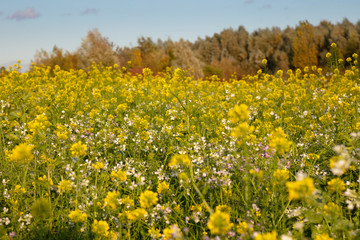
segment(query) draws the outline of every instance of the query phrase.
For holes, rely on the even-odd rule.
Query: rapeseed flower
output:
[[[271,232],[259,234],[256,235],[254,239],[255,240],[277,240],[277,232],[275,231],[273,231]]]
[[[324,206],[324,212],[326,215],[330,215],[334,216],[339,214],[340,208],[338,205],[332,202],[329,203]]]
[[[341,179],[337,178],[335,178],[328,182],[328,190],[331,192],[337,193],[341,192],[345,190],[345,184]]]
[[[95,220],[94,221],[92,225],[92,232],[93,232],[104,237],[110,236],[109,235],[109,230],[110,228],[107,222],[102,220],[99,221]]]
[[[126,172],[119,169],[115,172],[114,169],[111,173],[111,177],[112,177],[118,180],[123,182],[127,180]]]
[[[79,142],[73,144],[70,149],[71,153],[73,157],[80,157],[86,155],[87,147],[87,146],[80,141],[77,141]]]
[[[332,238],[327,234],[319,234],[315,236],[314,240],[334,240],[334,238]]]
[[[230,214],[226,212],[221,212],[223,211],[216,210],[215,213],[211,214],[210,218],[208,222],[208,227],[213,235],[219,235],[226,234],[229,232],[233,225],[230,220]]]
[[[251,228],[250,225],[246,222],[243,221],[239,222],[239,223],[236,228],[236,232],[241,235],[241,234],[245,234],[249,232],[252,232],[253,230],[252,226]]]
[[[222,212],[229,213],[230,215],[231,209],[232,208],[226,205],[220,205],[216,206],[215,212],[216,211]]]
[[[46,127],[50,126],[51,124],[48,120],[47,116],[42,114],[40,115],[38,115],[34,120],[29,122],[28,125],[29,130],[34,134],[39,133],[37,132],[43,131],[47,128]]]
[[[172,168],[181,165],[185,165],[183,166],[189,167],[190,165],[190,160],[187,154],[179,154],[172,156],[169,162],[168,166]]]
[[[104,169],[104,163],[100,162],[95,162],[97,163],[93,163],[91,166],[96,170]]]
[[[130,196],[126,196],[120,199],[120,203],[124,205],[128,208],[134,206],[134,201],[131,197],[130,199]]]
[[[87,217],[87,214],[82,212],[81,210],[77,209],[75,210],[70,212],[68,216],[69,216],[70,220],[75,223],[81,223],[85,221]]]
[[[296,200],[301,199],[308,196],[311,196],[315,191],[314,183],[312,178],[311,178],[308,177],[301,180],[298,180],[294,182],[286,182],[287,191],[289,192],[289,200]]]
[[[16,185],[13,191],[15,194],[21,194],[26,193],[25,187],[24,189],[21,185]]]
[[[62,180],[61,180],[57,187],[58,187],[58,192],[61,194],[67,191],[68,191],[72,190],[73,186],[73,184],[70,180],[66,180],[64,179]]]
[[[139,197],[140,202],[140,206],[143,208],[148,208],[156,204],[158,200],[158,194],[154,192],[147,190],[144,191],[144,192],[140,194],[140,199]]]
[[[182,239],[183,236],[177,224],[175,224],[168,227],[163,230],[163,235],[165,240],[174,239]]]
[[[27,163],[32,160],[34,159],[34,155],[32,153],[33,148],[34,150],[34,146],[26,143],[24,143],[17,145],[9,154],[8,152],[8,157],[10,161],[13,161],[19,163],[23,163],[21,164]]]
[[[285,169],[277,169],[273,174],[273,175],[277,182],[283,182],[289,179],[289,171]]]
[[[155,228],[151,228],[148,230],[148,234],[153,238],[159,238],[163,235],[160,233],[160,230]]]
[[[120,192],[116,191],[112,191],[112,192],[109,191],[106,196],[104,201],[104,205],[105,207],[108,206],[112,208],[113,210],[117,210],[116,209],[119,204],[119,199],[118,199],[120,196]]]
[[[231,135],[232,136],[238,138],[242,138],[249,135],[250,134],[255,130],[255,128],[254,126],[250,126],[247,122],[241,122],[232,130]]]
[[[249,116],[250,112],[248,109],[248,106],[244,104],[239,104],[241,105],[235,105],[233,109],[230,110],[228,114],[229,120],[232,124],[235,124],[241,122],[247,121],[249,120]]]
[[[166,182],[166,181],[162,181],[158,184],[157,191],[159,194],[167,192],[169,189],[169,183]]]
[[[131,211],[127,211],[126,214],[127,218],[132,221],[134,221],[142,219],[148,214],[146,210],[143,208],[138,208],[136,209]]]
[[[282,155],[286,153],[290,148],[292,144],[292,142],[288,140],[287,139],[285,134],[282,128],[279,127],[272,131],[270,136],[269,139],[269,146],[276,151],[277,154]]]

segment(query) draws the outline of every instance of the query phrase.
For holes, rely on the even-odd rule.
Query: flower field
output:
[[[34,67],[32,71],[20,73],[16,65],[0,79],[0,178],[0,236],[4,239],[261,239],[360,239],[360,185],[359,181],[360,137],[360,77],[357,63],[358,55],[347,61],[352,65],[348,70],[335,68],[329,74],[314,66],[285,73],[278,71],[274,76],[259,70],[257,75],[238,80],[221,81],[215,77],[205,80],[197,80],[181,69],[170,70],[154,77],[149,69],[144,69],[143,74],[134,76],[117,67],[102,67],[94,65],[88,72],[81,70],[64,71],[59,68]]]

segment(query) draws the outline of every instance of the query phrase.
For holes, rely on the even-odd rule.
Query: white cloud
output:
[[[17,11],[12,15],[8,17],[10,19],[20,21],[20,20],[31,19],[36,18],[40,16],[40,14],[36,12],[34,8],[26,8],[25,10],[21,11],[22,10]]]
[[[98,13],[99,10],[95,8],[88,8],[81,13],[83,15],[91,14],[95,14]]]

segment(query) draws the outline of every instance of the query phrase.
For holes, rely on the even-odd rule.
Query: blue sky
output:
[[[161,39],[165,40],[169,38],[176,40],[183,38],[187,40],[194,41],[199,37],[203,38],[231,27],[235,29],[242,25],[250,32],[262,28],[277,26],[283,29],[288,26],[294,27],[301,21],[308,20],[311,24],[316,25],[322,20],[327,20],[333,23],[341,22],[345,18],[354,23],[360,20],[359,10],[360,6],[360,0],[216,0],[102,0],[63,0],[59,1],[51,0],[0,0],[0,66],[7,66],[14,63],[19,59],[24,66],[29,65],[37,50],[43,49],[49,51],[56,45],[65,50],[74,51],[81,45],[81,39],[85,37],[88,31],[97,28],[101,34],[120,47],[127,46],[136,46],[137,39],[142,36],[150,37],[154,40]]]

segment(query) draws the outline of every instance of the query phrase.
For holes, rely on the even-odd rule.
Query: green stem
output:
[[[287,208],[289,207],[291,200],[289,200],[283,212],[275,226],[276,229],[278,225],[282,219],[285,213]]]
[[[190,163],[190,174],[191,182],[194,188],[199,195],[208,211],[211,213],[209,214],[213,214],[213,211],[208,204],[205,199],[203,195],[196,185],[194,180],[193,171],[193,166],[191,161]]]

